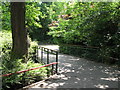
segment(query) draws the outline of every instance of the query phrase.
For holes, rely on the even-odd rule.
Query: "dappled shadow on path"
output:
[[[62,88],[67,90],[67,88],[74,88],[78,89],[83,88],[99,88],[103,89],[110,88],[118,88],[118,75],[120,72],[117,67],[114,67],[100,63],[95,62],[91,61],[85,59],[72,56],[63,54],[59,54],[59,62],[58,67],[59,65],[59,71],[58,75],[54,75],[50,78],[46,80],[42,83],[38,83],[40,84],[31,88],[41,88],[47,90],[47,88],[57,88],[54,90],[58,89],[58,90]],[[43,47],[49,48],[55,50],[59,50],[59,46],[54,45],[46,45]],[[54,62],[55,60],[55,55],[50,55],[50,62]],[[44,57],[45,55],[44,60],[46,60],[46,55],[45,53]],[[54,48],[52,47],[54,46]]]
[[[99,63],[93,62],[94,61],[89,61],[85,59],[75,57],[67,55],[65,55],[61,54],[60,56],[59,54],[59,75],[57,75],[47,81],[45,81],[49,84],[45,87],[58,88],[104,88],[102,89],[109,88],[118,88],[118,78],[117,76],[119,72],[117,69],[117,67],[111,67],[107,65]]]

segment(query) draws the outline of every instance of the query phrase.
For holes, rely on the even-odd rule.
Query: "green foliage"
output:
[[[30,48],[29,49],[29,53],[27,62],[25,63],[21,62],[24,60],[21,59],[11,60],[11,52],[12,44],[10,44],[11,42],[11,32],[5,31],[1,31],[0,34],[0,39],[2,40],[1,42],[1,46],[2,50],[0,54],[1,60],[1,64],[0,69],[2,70],[2,74],[15,73],[15,72],[24,70],[37,67],[42,66],[42,64],[40,63],[35,63],[34,60],[36,58],[34,58],[36,54],[35,51],[36,53],[36,47],[38,46],[37,42],[31,42]],[[16,89],[20,87],[20,86],[24,86],[25,85],[30,84],[38,80],[38,81],[44,79],[46,76],[47,78],[47,69],[49,69],[45,67],[43,68],[34,70],[26,72],[26,73],[15,74],[10,76],[4,77],[2,77],[2,81],[3,89],[5,89],[5,90],[10,88],[12,89]]]
[[[31,27],[35,27],[33,26],[41,28],[42,27],[40,23],[38,22],[39,20],[39,16],[42,16],[42,12],[38,11],[40,10],[40,7],[37,7],[38,4],[37,3],[33,3],[29,2],[30,3],[26,3],[26,26],[29,30]]]
[[[120,66],[119,58],[120,57],[116,55],[112,56],[110,52],[110,49],[108,48],[103,48],[105,49],[101,48],[103,49],[97,48],[92,48],[80,46],[68,46],[60,45],[60,49],[59,47],[61,53],[67,54],[79,57],[88,59],[93,61],[98,62],[109,64],[114,64]],[[117,56],[115,59],[114,56]]]
[[[3,8],[1,8],[2,14],[1,13],[2,23],[2,29],[5,30],[11,30],[10,17],[10,3],[6,2],[4,3],[3,1],[0,6]]]
[[[15,74],[10,76],[4,77],[2,79],[2,84],[4,89],[8,88],[12,88],[12,86],[16,85],[14,84],[18,85],[22,85],[22,86],[30,84],[36,81],[36,80],[39,81],[45,78],[46,76],[47,78],[47,71],[46,69],[48,68],[42,68],[40,69],[34,70],[19,74]],[[37,67],[42,66],[42,64],[38,63],[34,63],[34,62],[29,60],[27,63],[22,63],[22,60],[9,61],[11,60],[8,58],[7,57],[5,61],[5,58],[2,59],[4,59],[2,63],[2,74],[15,73],[15,72],[24,70]],[[14,89],[17,88],[19,87],[14,87]]]
[[[28,50],[29,54],[28,55],[28,60],[36,61],[36,52],[38,45],[39,44],[35,41],[31,42],[30,43],[30,48]]]
[[[27,73],[15,74],[10,76],[4,77],[3,76],[2,81],[3,89],[11,88],[15,85],[20,85],[18,86],[22,85],[22,86],[30,84],[36,81],[39,81],[45,78],[46,76],[47,78],[47,68],[45,67],[43,68],[34,70],[26,72]],[[32,60],[27,61],[27,63],[22,63],[22,59],[14,60],[10,60],[10,53],[7,53],[10,51],[6,51],[6,53],[2,53],[1,58],[2,56],[2,66],[1,64],[2,68],[1,66],[2,72],[2,74],[15,73],[15,72],[24,70],[37,67],[42,66],[42,64],[38,63],[34,63],[34,61]],[[14,87],[14,89],[16,88],[20,88],[18,87]]]
[[[46,40],[50,38],[47,34],[47,33],[49,30],[48,25],[50,22],[49,16],[48,9],[50,3],[44,3],[46,2],[42,3],[36,3],[28,2],[30,3],[26,3],[26,26],[29,34],[32,40],[42,41]]]
[[[68,46],[60,45],[60,52],[63,53],[76,56],[79,57],[88,59],[101,62],[103,61],[99,58],[99,49],[92,48],[88,48],[80,46]],[[74,51],[74,52],[73,53],[73,51]]]
[[[4,47],[7,43],[12,43],[12,35],[10,31],[9,31],[4,30],[0,31],[0,47]]]
[[[48,30],[49,32],[48,24],[52,21],[49,18],[48,8],[50,4],[51,3],[44,3],[30,2],[26,2],[26,6],[25,19],[26,28],[32,40],[42,41],[46,40],[50,38],[51,37],[47,35]],[[8,2],[2,2],[2,4],[0,5],[2,9],[2,16],[1,14],[2,22],[2,29],[10,31],[8,30],[11,30],[10,14],[10,3]]]
[[[120,59],[119,54],[120,47],[119,42],[120,44],[120,39],[118,34],[120,33],[119,25],[120,23],[120,3],[118,2],[112,3],[114,2],[86,2],[84,3],[80,2],[77,2],[73,3],[63,3],[64,8],[63,6],[62,8],[59,12],[59,15],[56,11],[56,13],[50,13],[53,15],[51,16],[66,15],[70,14],[70,19],[61,18],[57,17],[57,19],[55,18],[52,19],[54,20],[58,20],[59,22],[59,23],[58,27],[53,28],[53,26],[48,34],[53,36],[55,38],[55,42],[56,42],[59,44],[75,44],[87,46],[99,47],[101,48],[99,51],[99,57],[103,57],[103,61],[112,63],[117,62],[119,61],[115,61]],[[61,7],[58,5],[56,6],[53,4],[52,10],[56,9],[56,7]],[[69,47],[69,49],[65,50],[65,52],[67,51],[72,53],[72,52]],[[110,59],[110,58],[114,58],[115,59]],[[55,3],[57,3],[59,4],[58,2]],[[60,4],[61,5],[61,2]]]
[[[42,12],[38,11],[40,10],[40,7],[37,7],[38,4],[37,3],[33,3],[29,2],[29,4],[27,1],[26,6],[26,18],[25,16],[26,22],[26,27],[28,30],[32,28],[31,27],[35,26],[33,27],[40,27],[38,28],[42,27],[40,23],[38,22],[39,20],[39,16],[42,16]],[[2,29],[7,30],[11,30],[10,17],[10,3],[8,2],[2,2],[1,6],[2,8]],[[44,16],[43,17],[44,19]]]
[[[75,43],[73,44],[81,43],[81,42],[87,45],[92,43],[88,42],[92,39],[91,36],[93,36],[96,40],[96,35],[98,39],[102,37],[99,37],[98,33],[93,33],[95,32],[106,32],[103,30],[108,30],[106,33],[112,31],[114,34],[116,31],[109,30],[111,28],[111,29],[113,28],[117,29],[118,22],[119,16],[118,9],[115,9],[120,5],[117,3],[86,3],[82,3],[78,2],[78,3],[69,4],[65,4],[66,6],[59,12],[59,16],[60,15],[71,14],[72,19],[65,20],[65,19],[58,18],[57,20],[59,20],[59,27],[57,28],[52,29],[50,33],[49,31],[49,35],[52,35],[54,37],[61,37],[62,41],[66,42],[67,43]],[[103,34],[102,33],[99,35],[103,36]],[[58,15],[57,12],[54,14],[57,15]],[[108,24],[107,26],[105,25],[107,22]],[[94,41],[90,41],[93,42],[94,44]],[[111,23],[108,23],[109,21]],[[54,17],[53,19],[55,20]],[[58,40],[59,42],[59,39]]]

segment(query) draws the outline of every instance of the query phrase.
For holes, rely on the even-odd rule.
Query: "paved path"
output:
[[[120,72],[116,67],[111,67],[107,65],[86,60],[86,59],[75,57],[69,55],[59,54],[59,74],[57,75],[51,76],[53,77],[45,81],[42,81],[38,82],[28,89],[29,90],[35,90],[33,89],[38,88],[38,90],[44,90],[45,87],[46,88],[103,88],[101,89],[110,88],[118,88],[118,75]],[[45,47],[56,50],[58,50],[59,46],[54,46],[54,45],[52,46],[43,46]],[[53,61],[54,61],[55,56],[53,55],[51,55],[50,60]],[[56,89],[52,89],[54,90]],[[46,90],[48,89],[45,89]]]

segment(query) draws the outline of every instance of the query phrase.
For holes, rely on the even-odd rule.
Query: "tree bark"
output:
[[[16,59],[21,58],[25,57],[24,56],[26,57],[28,53],[28,45],[27,32],[25,28],[25,2],[11,2],[11,22],[12,36],[13,43],[12,52],[12,58]]]

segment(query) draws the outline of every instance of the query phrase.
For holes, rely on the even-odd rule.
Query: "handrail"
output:
[[[99,49],[100,49],[100,47],[90,46],[77,45],[73,44],[58,44],[61,46],[74,46],[86,48]]]
[[[38,49],[44,48],[44,51],[47,52],[48,52],[49,49],[49,53],[54,54],[57,52],[58,52],[58,51],[50,49],[40,46],[39,45]]]
[[[43,62],[43,53],[46,52],[47,52],[47,65],[49,62],[49,54],[53,54],[56,55],[56,62],[58,62],[58,55],[58,51],[50,49],[40,46],[38,46],[37,51],[37,59],[38,57],[38,49],[41,49],[41,62]],[[58,71],[58,63],[56,65],[56,74]]]
[[[14,72],[16,73],[12,73],[1,75],[0,76],[0,77],[11,76],[9,75],[17,74],[29,71],[37,69],[44,67],[50,66],[51,65],[58,64],[58,62],[54,62],[52,63],[38,67],[33,68],[25,70]]]

